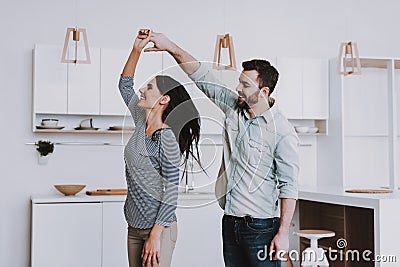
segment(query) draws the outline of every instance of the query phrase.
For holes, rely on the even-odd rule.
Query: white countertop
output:
[[[400,190],[396,190],[392,193],[371,194],[355,193],[346,193],[344,188],[322,187],[309,187],[301,186],[299,189],[299,199],[320,202],[359,207],[372,208],[377,208],[380,202],[393,200],[400,201]],[[125,202],[126,195],[91,196],[87,195],[83,192],[76,195],[67,197],[57,193],[49,195],[37,195],[31,196],[32,203],[36,204],[55,203],[78,203]],[[214,194],[209,192],[199,192],[195,193],[191,192],[189,193],[179,193],[178,200],[178,205],[184,207],[186,202],[195,202],[202,205],[208,204],[213,202],[216,200]],[[189,204],[191,207],[192,203]]]
[[[31,196],[31,200],[33,204],[59,203],[84,203],[117,202],[124,202],[127,196],[123,195],[118,195],[96,196],[91,196],[87,195],[83,192],[78,194],[75,196],[64,196],[61,194],[57,193],[49,195],[35,195]],[[178,201],[184,201],[188,200],[201,201],[205,202],[215,201],[215,195],[212,193],[202,192],[194,193],[179,193],[178,197]]]
[[[392,193],[367,194],[365,193],[347,193],[344,188],[326,187],[307,187],[303,186],[299,188],[299,199],[304,200],[314,201],[328,203],[360,207],[371,208],[377,208],[381,201],[388,201],[393,200],[400,201],[400,190],[396,190]]]

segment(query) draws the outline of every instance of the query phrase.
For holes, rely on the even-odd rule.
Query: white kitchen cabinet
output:
[[[277,57],[277,68],[280,74],[276,90],[276,97],[280,108],[288,119],[328,119],[328,114],[329,110],[328,105],[329,79],[329,68],[328,61],[323,59],[299,58],[291,58]]]
[[[177,210],[178,230],[178,237],[172,260],[171,266],[180,267],[201,267],[205,266],[212,267],[224,267],[222,244],[222,220],[223,212],[218,205],[215,200],[202,201],[194,200],[187,200],[181,203]],[[209,202],[208,205],[203,203]]]
[[[347,136],[387,136],[389,123],[388,119],[388,89],[388,76],[387,69],[373,68],[366,68],[362,70],[362,75],[355,75],[343,78],[343,111],[344,115],[343,118],[344,134]],[[379,93],[377,92],[377,88],[379,88]]]
[[[130,51],[126,50],[109,49],[103,48],[101,50],[101,75],[100,84],[101,88],[100,103],[100,115],[126,115],[127,109],[118,89],[119,79],[126,61],[129,55]]]
[[[34,54],[34,72],[32,128],[34,132],[79,132],[74,130],[83,119],[94,118],[95,122],[94,127],[98,127],[102,130],[107,130],[109,126],[132,126],[131,122],[125,122],[126,106],[121,97],[118,88],[118,81],[123,67],[129,54],[129,51],[108,49],[90,48],[91,64],[85,64],[61,63],[62,47],[53,45],[35,45]],[[62,130],[46,129],[36,129],[43,118],[56,118],[60,120],[59,125],[66,128]],[[120,133],[120,131],[98,131],[104,133]],[[148,63],[153,65],[153,61]]]
[[[53,45],[42,45],[36,44],[34,51],[34,113],[51,114],[100,114],[100,48],[90,48],[91,64],[83,64],[61,63],[62,47]]]
[[[100,48],[90,48],[91,64],[78,64],[68,63],[68,114],[100,114]]]
[[[397,176],[397,185],[400,186],[400,69],[399,71],[400,65],[400,60],[395,61],[395,62],[397,69],[395,69],[395,102],[395,107],[396,111],[394,112],[395,116],[393,119],[394,125],[393,125],[396,130],[397,128],[397,144],[395,150],[396,154],[396,158],[394,162],[397,162],[397,165],[395,167],[395,172]]]
[[[298,182],[300,186],[311,186],[317,184],[317,141],[315,136],[301,136],[300,138],[298,150],[300,167],[299,171]]]
[[[68,267],[73,266],[80,267],[96,267],[101,266],[102,244],[102,208],[101,203],[54,203],[48,204],[43,203],[32,205],[32,231],[31,248],[32,252],[31,261],[31,267],[51,267],[55,266],[62,267]]]
[[[398,153],[397,146],[399,131],[397,126],[398,120],[396,116],[396,88],[395,83],[397,71],[400,67],[396,59],[384,58],[361,58],[362,74],[343,76],[336,73],[337,58],[330,60],[330,127],[332,131],[330,135],[319,140],[318,149],[321,153],[318,156],[318,184],[322,186],[333,186],[352,189],[357,188],[370,188],[389,187],[396,191],[398,187]]]
[[[105,202],[102,204],[103,212],[102,220],[103,224],[102,233],[103,233],[102,250],[102,267],[128,267],[127,246],[127,224],[125,219],[123,210],[124,202]]]
[[[302,78],[302,59],[278,58],[277,61],[277,68],[279,72],[279,78],[278,83],[275,89],[276,91],[276,95],[279,107],[283,112],[287,118],[294,119],[302,119],[302,101],[303,97]]]
[[[74,197],[65,197],[61,195],[49,196],[32,196],[31,267],[63,266],[108,267],[128,267],[127,248],[127,225],[124,217],[123,208],[126,196],[88,196],[81,193]],[[223,267],[221,220],[223,213],[214,199],[214,194],[183,194],[179,196],[177,212],[178,224],[178,236],[171,266],[177,267],[196,266]]]
[[[34,52],[34,65],[33,69],[34,73],[33,86],[34,90],[33,92],[34,102],[33,111],[36,113],[44,113],[63,114],[67,113],[67,64],[62,64],[61,62],[62,46],[40,45],[35,45]]]
[[[323,59],[317,59],[307,58],[303,60],[303,96],[302,100],[303,106],[303,119],[328,119],[329,115],[329,102],[328,98],[329,90],[329,65],[327,60]]]

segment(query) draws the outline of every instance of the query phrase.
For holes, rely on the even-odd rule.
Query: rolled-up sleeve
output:
[[[278,181],[279,198],[283,198],[298,199],[298,179],[299,167],[298,144],[298,137],[294,134],[288,134],[281,139],[278,143],[275,151],[275,155],[276,173]]]
[[[225,113],[235,107],[237,102],[237,95],[233,91],[229,89],[211,73],[209,69],[202,63],[199,68],[193,73],[188,77],[196,83],[197,87]]]

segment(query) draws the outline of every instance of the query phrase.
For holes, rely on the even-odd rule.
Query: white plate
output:
[[[36,128],[39,129],[56,129],[60,130],[64,128],[66,126],[49,126],[37,125]]]
[[[82,127],[81,126],[73,128],[76,130],[91,130],[95,131],[99,129],[100,128],[90,127]]]

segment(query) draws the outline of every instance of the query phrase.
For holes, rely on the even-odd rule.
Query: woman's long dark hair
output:
[[[191,155],[196,160],[201,168],[198,145],[200,134],[200,118],[199,113],[188,93],[183,85],[169,76],[163,75],[158,75],[155,77],[157,86],[162,94],[170,96],[170,100],[162,115],[162,121],[166,124],[170,126],[178,142],[181,154],[184,154],[184,167],[183,177],[186,171],[187,161]]]

